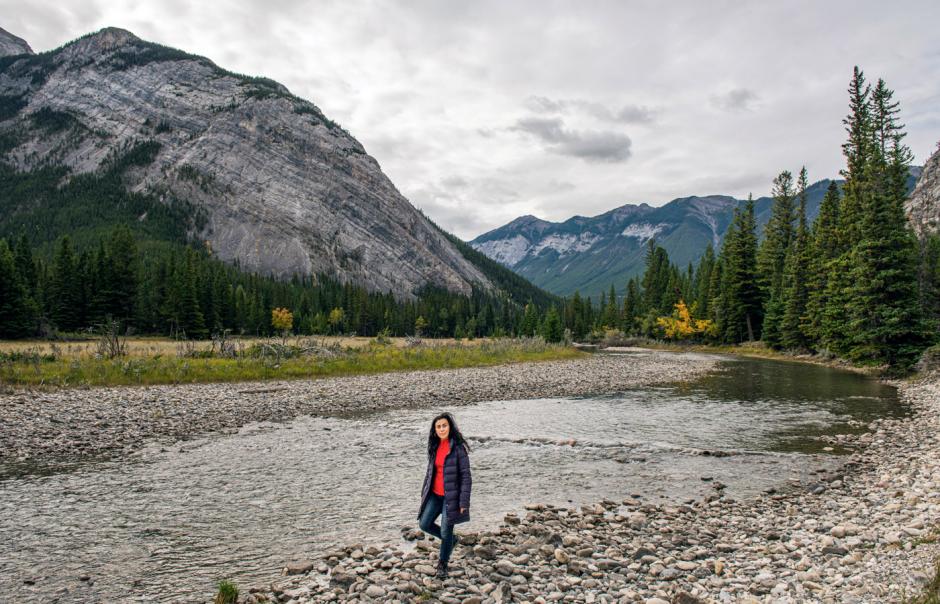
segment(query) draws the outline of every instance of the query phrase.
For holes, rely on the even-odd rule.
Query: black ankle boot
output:
[[[437,566],[436,577],[440,579],[446,579],[448,572],[448,565],[447,561],[439,560]]]

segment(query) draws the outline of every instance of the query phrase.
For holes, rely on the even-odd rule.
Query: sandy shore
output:
[[[693,378],[715,367],[718,356],[649,352],[638,355],[595,355],[575,360],[511,364],[492,367],[391,373],[364,376],[293,381],[102,388],[48,392],[19,391],[0,395],[0,464],[32,464],[125,454],[155,440],[175,441],[215,432],[232,432],[253,421],[283,421],[305,415],[330,415],[409,407],[445,408],[485,400],[584,395],[615,392],[638,386]]]
[[[940,549],[940,375],[899,385],[901,396],[913,407],[913,416],[903,420],[880,420],[872,423],[867,434],[836,439],[857,449],[840,472],[825,475],[795,491],[736,501],[722,496],[722,488],[693,505],[647,505],[632,499],[573,509],[531,504],[525,517],[507,516],[499,530],[464,535],[453,556],[451,576],[442,583],[433,577],[438,543],[429,541],[416,529],[403,532],[417,547],[412,550],[397,545],[341,547],[317,560],[292,565],[284,582],[270,587],[252,589],[243,602],[399,602],[428,601],[471,604],[509,602],[641,602],[646,604],[851,602],[856,603],[900,602],[923,589]]]

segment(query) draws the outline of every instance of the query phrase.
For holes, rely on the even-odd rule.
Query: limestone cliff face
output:
[[[422,286],[433,285],[468,294],[473,283],[489,290],[489,280],[403,197],[360,143],[308,101],[295,97],[281,84],[262,78],[249,78],[224,71],[207,59],[146,42],[123,30],[111,28],[83,37],[53,52],[0,61],[0,98],[19,99],[16,114],[0,122],[0,132],[17,132],[17,144],[1,158],[24,170],[49,162],[70,166],[73,174],[98,170],[110,158],[142,141],[158,141],[161,150],[152,164],[129,173],[127,188],[185,200],[207,211],[208,223],[203,230],[190,234],[225,261],[238,260],[245,269],[281,276],[323,273],[408,299]],[[38,128],[31,116],[48,110],[71,115],[71,126],[57,130]]]
[[[938,149],[926,163],[913,191],[905,204],[906,209],[910,223],[920,237],[926,234],[940,232],[940,149]]]
[[[8,32],[0,27],[0,57],[5,56],[25,54],[33,54],[32,50],[26,41]]]

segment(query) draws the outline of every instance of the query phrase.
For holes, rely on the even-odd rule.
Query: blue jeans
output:
[[[419,522],[419,526],[424,532],[441,540],[440,559],[446,563],[449,559],[454,546],[454,540],[453,527],[447,519],[445,498],[432,492],[430,492]],[[440,526],[434,523],[438,515],[442,516]]]

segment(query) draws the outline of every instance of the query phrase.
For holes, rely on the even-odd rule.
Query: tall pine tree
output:
[[[805,165],[801,170],[798,182],[798,194],[799,204],[797,212],[797,226],[793,241],[788,251],[783,278],[784,309],[780,327],[780,342],[783,347],[793,349],[809,349],[810,341],[804,327],[809,294],[808,283],[812,253],[806,215],[807,193],[807,175]]]

